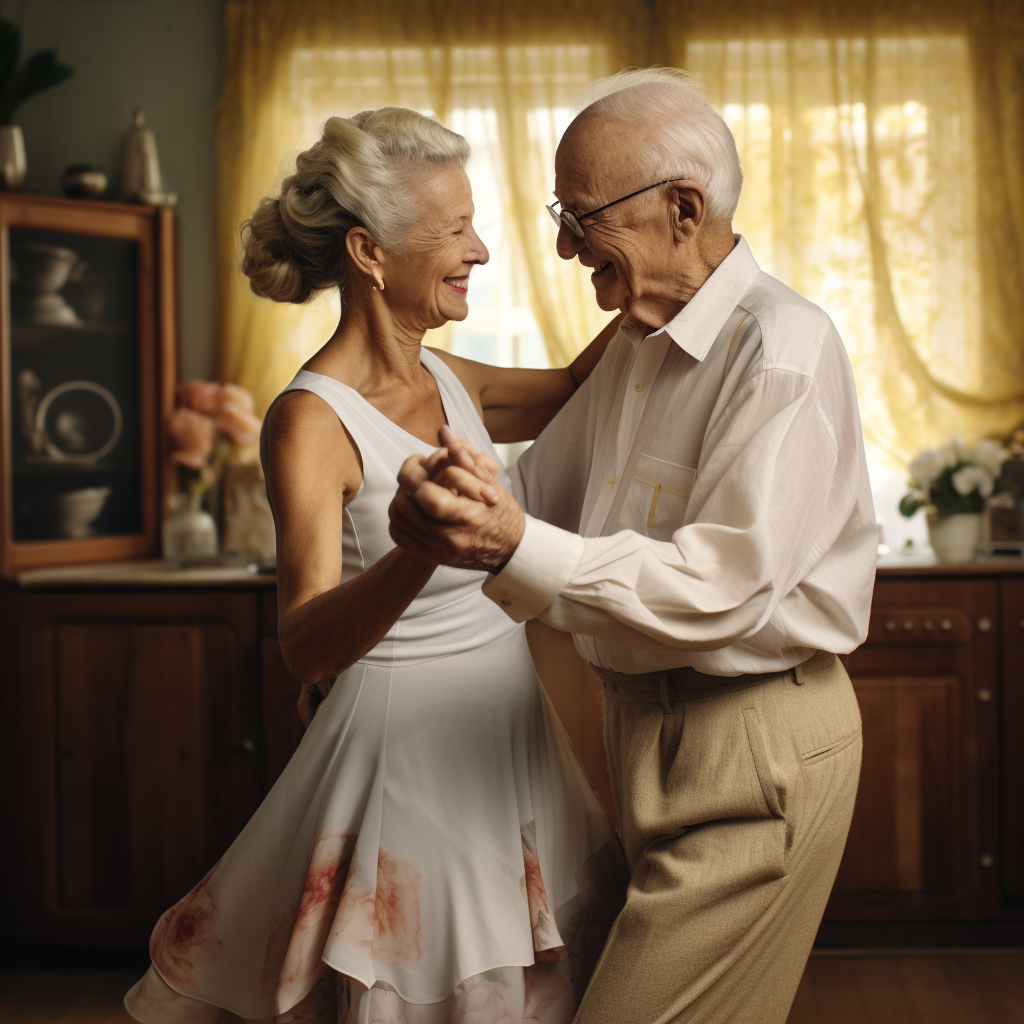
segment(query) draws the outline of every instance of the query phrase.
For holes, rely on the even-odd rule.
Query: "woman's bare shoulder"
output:
[[[345,491],[355,491],[361,481],[361,464],[356,446],[336,413],[323,399],[310,391],[294,390],[279,396],[268,411],[265,423],[267,464],[265,468],[269,480],[294,481],[296,477],[307,478],[311,484],[317,479],[334,485],[340,480]]]

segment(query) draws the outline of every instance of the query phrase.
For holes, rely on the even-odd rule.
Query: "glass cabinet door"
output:
[[[15,543],[137,534],[142,530],[142,447],[140,438],[139,349],[139,243],[133,240],[12,226],[9,231],[10,283],[10,404],[12,538]]]

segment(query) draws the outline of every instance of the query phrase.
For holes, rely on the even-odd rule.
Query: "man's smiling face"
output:
[[[598,305],[605,310],[621,309],[636,313],[636,301],[656,289],[672,243],[672,207],[662,189],[653,189],[581,221],[586,237],[580,240],[564,223],[559,230],[556,249],[563,259],[577,258],[581,264],[591,269]],[[584,113],[567,130],[556,152],[555,194],[563,208],[579,216],[653,183],[633,158],[646,133],[636,125]]]

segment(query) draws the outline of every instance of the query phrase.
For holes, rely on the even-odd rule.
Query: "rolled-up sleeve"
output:
[[[701,461],[683,521],[668,541],[653,540],[629,529],[590,539],[529,518],[522,542],[503,570],[489,581],[484,591],[518,620],[536,617],[559,629],[598,637],[643,650],[714,650],[761,631],[782,599],[822,557],[830,542],[830,529],[823,527],[837,464],[836,436],[822,408],[814,378],[793,370],[773,368],[756,371],[708,428]],[[829,509],[827,518],[840,526],[845,520],[843,509]]]

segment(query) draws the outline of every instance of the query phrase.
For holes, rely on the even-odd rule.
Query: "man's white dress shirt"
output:
[[[822,310],[760,270],[742,236],[735,248],[668,326],[645,337],[636,321],[625,320],[594,372],[511,471],[513,492],[528,514],[523,539],[507,565],[485,585],[484,592],[518,622],[535,617],[574,635],[577,648],[590,663],[615,671],[635,674],[688,665],[715,676],[780,671],[801,663],[818,650],[845,654],[866,636],[877,551],[877,533],[852,370],[838,331]]]

